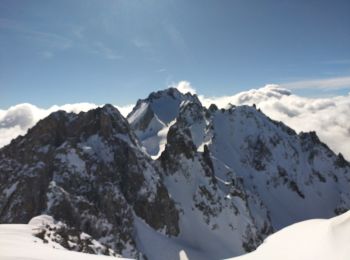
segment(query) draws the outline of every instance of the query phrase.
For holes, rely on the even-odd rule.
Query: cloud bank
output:
[[[338,96],[326,98],[308,98],[295,95],[289,90],[276,85],[268,85],[259,89],[254,89],[231,96],[220,97],[216,98],[207,98],[200,95],[200,99],[204,106],[208,106],[214,102],[218,107],[223,108],[230,104],[237,105],[250,105],[254,104],[263,111],[266,115],[275,120],[281,121],[298,132],[316,131],[321,140],[327,144],[336,153],[341,152],[349,161],[350,157],[350,94],[343,96]]]
[[[325,98],[311,98],[294,95],[291,91],[283,87],[276,85],[268,85],[258,89],[254,89],[236,94],[231,96],[215,97],[207,97],[200,95],[199,98],[204,106],[208,106],[214,102],[220,108],[224,108],[230,104],[237,105],[250,105],[254,104],[272,119],[284,122],[287,125],[299,132],[316,131],[321,140],[337,153],[341,152],[349,161],[350,157],[350,92],[348,95]],[[76,104],[68,104],[61,106],[53,106],[47,109],[40,108],[30,104],[21,104],[11,107],[6,110],[0,110],[0,147],[8,144],[11,140],[19,135],[25,134],[28,128],[32,127],[37,121],[58,110],[63,110],[77,113],[98,107],[98,105],[90,103],[78,103]],[[195,89],[188,81],[182,81],[176,84],[172,84],[171,87],[175,87],[184,93],[196,93]],[[121,107],[116,106],[125,117],[132,109],[133,105]]]
[[[191,86],[190,82],[186,81],[181,81],[176,84],[174,83],[169,87],[174,87],[178,89],[181,93],[185,94],[187,93],[196,94],[196,92],[195,88]]]

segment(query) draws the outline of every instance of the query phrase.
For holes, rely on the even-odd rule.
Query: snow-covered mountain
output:
[[[214,104],[208,108],[202,106],[196,95],[182,94],[174,88],[153,93],[147,98],[139,101],[126,119],[111,105],[76,114],[59,111],[42,120],[24,136],[19,137],[0,150],[0,223],[26,223],[35,216],[46,214],[76,233],[85,233],[109,252],[126,257],[145,259],[220,259],[240,255],[256,249],[268,235],[288,225],[311,218],[328,218],[344,212],[350,208],[350,165],[340,154],[336,155],[318,139],[316,133],[297,133],[282,123],[271,120],[254,106],[243,106],[218,109]],[[62,246],[70,250],[83,251],[83,247],[67,247],[67,240]],[[102,253],[94,250],[89,253]]]
[[[213,105],[208,110],[196,104],[188,103],[181,108],[180,114],[173,128],[179,128],[193,145],[195,150],[200,153],[207,149],[214,169],[214,174],[216,178],[226,183],[235,178],[241,183],[244,191],[250,193],[250,198],[257,199],[262,202],[262,208],[267,210],[271,225],[274,229],[278,229],[301,220],[318,217],[328,218],[344,211],[348,208],[350,195],[349,184],[350,175],[348,162],[346,162],[341,154],[336,155],[324,144],[319,140],[315,132],[297,134],[291,129],[279,122],[272,121],[256,108],[248,106],[231,107],[219,110]],[[254,217],[258,215],[252,208]]]
[[[27,223],[32,217],[44,213],[64,222],[69,226],[83,231],[124,256],[131,257],[139,257],[140,255],[136,245],[134,219],[138,217],[154,229],[169,236],[178,234],[178,212],[164,185],[161,180],[161,176],[153,161],[142,151],[139,141],[130,129],[129,124],[113,106],[107,105],[102,108],[98,108],[85,113],[75,114],[69,114],[63,111],[55,112],[28,131],[26,136],[15,139],[10,145],[3,148],[0,153],[0,181],[1,185],[0,212],[1,223]]]
[[[181,93],[175,88],[170,88],[165,90],[151,93],[146,99],[141,99],[137,101],[136,105],[127,117],[131,127],[139,138],[146,150],[148,154],[155,158],[159,156],[164,149],[166,142],[167,133],[170,127],[175,121],[180,109],[181,104],[187,101],[200,104],[200,102],[196,95],[193,95],[189,93],[185,94]]]

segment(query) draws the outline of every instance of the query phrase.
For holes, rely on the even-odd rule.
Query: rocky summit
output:
[[[50,225],[43,225],[37,237],[48,240],[53,239],[66,249],[96,254],[117,255],[139,259],[178,259],[181,255],[191,259],[220,259],[239,255],[256,249],[268,235],[298,221],[313,218],[328,218],[344,212],[350,208],[350,165],[341,154],[337,155],[319,140],[315,132],[298,133],[282,123],[271,120],[254,106],[230,106],[225,109],[218,109],[214,104],[207,108],[202,105],[196,95],[182,94],[177,89],[172,88],[150,94],[147,98],[138,101],[132,112],[125,118],[111,105],[76,114],[59,111],[40,121],[24,135],[17,138],[0,150],[0,223],[27,223],[36,216],[44,215],[50,219]]]

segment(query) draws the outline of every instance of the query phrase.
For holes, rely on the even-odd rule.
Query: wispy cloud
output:
[[[91,46],[90,44],[88,47],[91,53],[95,53],[104,58],[111,60],[121,59],[122,57],[116,50],[105,45],[103,42],[97,41],[98,42],[94,42]]]
[[[51,51],[44,51],[40,52],[40,53],[44,59],[52,59],[50,58],[54,57],[54,53]]]
[[[0,30],[6,30],[19,35],[25,39],[35,42],[38,47],[44,50],[37,52],[42,58],[49,59],[53,58],[57,52],[62,51],[69,49],[73,47],[73,42],[70,38],[56,33],[41,31],[30,28],[26,25],[15,20],[6,19],[0,18]]]
[[[131,45],[135,47],[137,50],[138,51],[142,52],[148,60],[154,62],[159,63],[158,51],[157,49],[152,42],[142,37],[135,37],[130,40]]]
[[[350,65],[350,59],[338,59],[336,60],[331,60],[323,61],[322,64],[337,65]]]
[[[14,20],[0,18],[0,29],[7,30],[20,34],[24,37],[40,43],[41,45],[51,49],[51,53],[54,50],[65,50],[71,48],[73,44],[73,41],[67,37],[59,34],[31,29],[24,24]]]
[[[163,27],[165,31],[168,35],[173,44],[179,49],[183,51],[187,51],[187,45],[184,37],[180,31],[173,25],[169,23],[163,23]]]
[[[350,76],[346,76],[344,77],[335,77],[331,78],[317,79],[298,81],[280,84],[280,86],[289,89],[321,89],[326,90],[337,89],[350,88]]]
[[[147,41],[143,39],[139,38],[135,38],[131,40],[132,45],[133,45],[138,48],[145,48],[150,46],[150,43]]]
[[[80,39],[82,39],[84,36],[85,28],[81,26],[73,26],[72,29],[72,34],[76,37]]]
[[[70,49],[74,47],[99,56],[105,59],[114,60],[122,58],[116,49],[106,45],[103,41],[91,41],[85,37],[85,27],[72,25],[70,30],[65,33],[56,33],[36,30],[28,27],[24,24],[14,20],[0,18],[0,30],[7,30],[18,34],[25,38],[37,43],[38,47],[44,50],[39,51],[39,55],[47,59],[54,57],[57,52]]]

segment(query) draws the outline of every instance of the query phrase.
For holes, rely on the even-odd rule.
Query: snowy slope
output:
[[[109,256],[95,255],[71,251],[67,250],[57,243],[50,241],[46,243],[41,239],[35,236],[41,229],[41,222],[47,221],[41,217],[37,218],[29,224],[0,224],[0,260],[50,260],[78,260],[82,259],[91,260],[104,260],[121,259],[123,258]]]
[[[169,129],[167,146],[158,161],[163,168],[163,179],[171,196],[181,210],[179,222],[180,232],[178,238],[189,248],[195,248],[205,256],[193,259],[220,259],[233,254],[237,255],[256,247],[271,230],[268,221],[268,216],[265,209],[260,206],[261,202],[257,200],[248,207],[246,198],[248,197],[238,180],[231,174],[227,175],[228,180],[224,181],[214,174],[224,175],[227,171],[224,165],[213,165],[205,145],[202,152],[198,152],[189,133],[185,127],[186,123],[182,116],[188,112],[194,115],[195,111],[201,108],[198,104],[190,103],[187,111],[181,111],[176,123]],[[261,217],[252,218],[251,212],[253,208],[261,213]],[[188,126],[198,129],[194,119]],[[196,119],[205,119],[200,116]]]
[[[350,259],[350,211],[341,215],[328,220],[324,219],[312,219],[289,226],[274,234],[268,237],[261,246],[258,247],[256,251],[240,257],[232,258],[232,260],[260,260],[264,259],[273,260],[330,260],[345,260]]]
[[[190,104],[182,107],[175,127],[181,127],[183,132],[189,131],[189,137],[200,153],[207,144],[214,166],[226,166],[226,172],[232,173],[243,182],[244,190],[251,193],[251,197],[258,198],[268,210],[269,219],[275,230],[306,219],[321,217],[328,218],[340,213],[350,206],[350,167],[341,155],[335,155],[325,144],[321,143],[315,133],[302,133],[298,135],[291,129],[281,123],[273,121],[255,108],[247,106],[233,107],[219,110],[215,108],[207,110],[203,108]],[[230,182],[230,176],[225,176],[217,169],[214,174],[222,180]],[[252,209],[255,217],[261,214]]]

